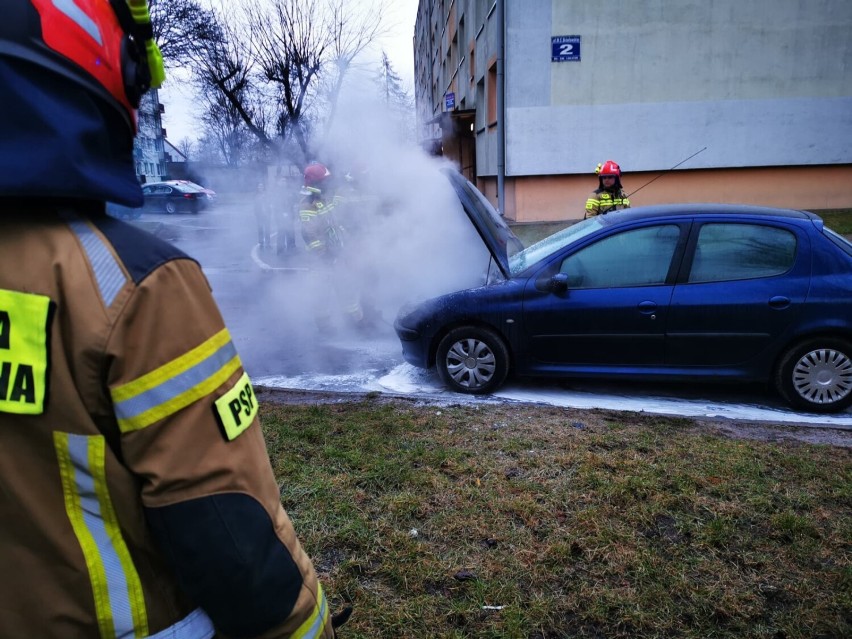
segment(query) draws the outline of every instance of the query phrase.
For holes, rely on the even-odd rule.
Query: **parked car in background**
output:
[[[690,204],[635,208],[586,219],[522,250],[512,231],[474,186],[455,172],[446,173],[468,215],[489,248],[494,263],[482,287],[462,290],[402,308],[394,323],[406,361],[418,367],[436,367],[440,379],[453,391],[479,394],[497,391],[508,375],[708,382],[766,382],[794,408],[815,412],[838,412],[852,404],[852,243],[824,226],[822,219],[809,212],[738,205]]]
[[[194,182],[187,180],[168,180],[164,183],[182,185],[188,188],[196,190],[204,194],[211,202],[217,198],[217,193],[213,190],[202,186]]]
[[[145,211],[152,211],[165,212],[171,214],[182,212],[198,213],[211,204],[211,198],[194,185],[186,184],[176,181],[164,181],[160,182],[149,183],[142,185],[142,189],[145,202],[144,207]]]

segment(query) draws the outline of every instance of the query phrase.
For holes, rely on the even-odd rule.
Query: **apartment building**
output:
[[[420,0],[415,27],[415,92],[420,143],[453,160],[508,218],[520,222],[581,218],[586,197],[598,184],[593,170],[600,161],[615,160],[624,170],[623,183],[634,205],[696,201],[734,202],[811,209],[852,208],[852,38],[852,2],[845,0],[656,0]]]
[[[166,132],[163,128],[161,116],[164,112],[164,107],[159,101],[158,91],[152,88],[142,96],[138,112],[138,129],[134,144],[133,154],[137,177],[141,183],[154,182],[165,179],[167,175],[164,144]]]

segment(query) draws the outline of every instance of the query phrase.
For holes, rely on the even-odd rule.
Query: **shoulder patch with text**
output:
[[[231,389],[215,401],[215,410],[220,423],[223,429],[226,439],[232,441],[246,430],[253,422],[258,412],[258,404],[248,375],[245,372]]]
[[[48,395],[47,390],[49,363],[49,330],[53,306],[51,300],[46,296],[0,289],[0,413],[9,413],[25,415],[43,414]]]

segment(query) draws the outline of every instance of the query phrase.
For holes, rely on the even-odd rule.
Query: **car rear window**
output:
[[[823,227],[822,231],[825,236],[842,250],[851,256],[852,256],[852,242],[851,242],[841,235],[826,227]]]
[[[738,280],[774,276],[787,272],[795,262],[797,241],[795,234],[788,230],[767,225],[740,223],[709,223],[701,226],[689,278],[690,283]]]

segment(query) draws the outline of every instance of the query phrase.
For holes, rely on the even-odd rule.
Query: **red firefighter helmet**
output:
[[[602,164],[597,172],[601,176],[609,176],[620,177],[621,173],[619,165],[615,162],[611,160],[608,160]]]
[[[145,39],[150,37],[145,28],[150,29],[150,22],[143,26],[136,23],[126,0],[76,0],[73,4],[55,2],[51,0],[13,0],[4,3],[3,20],[6,25],[0,32],[0,55],[27,62],[71,81],[106,101],[111,106],[119,110],[134,134],[135,124],[135,110],[142,95],[151,86],[151,72]],[[136,0],[133,5],[141,5],[147,18],[146,0]]]
[[[132,206],[142,205],[142,194],[135,176],[132,148],[139,100],[151,85],[154,71],[157,86],[162,78],[162,62],[155,44],[146,0],[3,0],[0,33],[0,194],[4,197],[64,197],[112,201]]]
[[[326,166],[317,162],[313,162],[307,166],[304,172],[304,185],[307,187],[315,187],[327,178],[332,175]]]

